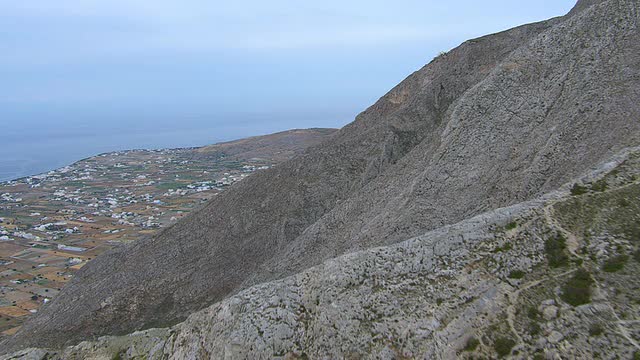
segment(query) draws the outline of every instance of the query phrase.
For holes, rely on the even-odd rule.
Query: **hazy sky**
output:
[[[485,0],[417,1],[339,0],[307,1],[115,0],[0,0],[0,129],[13,136],[28,132],[54,135],[58,132],[106,130],[127,127],[143,130],[151,124],[170,130],[177,127],[193,128],[208,124],[229,130],[230,136],[257,133],[293,127],[322,126],[342,126],[405,77],[431,60],[438,52],[452,48],[467,39],[567,13],[575,0]]]

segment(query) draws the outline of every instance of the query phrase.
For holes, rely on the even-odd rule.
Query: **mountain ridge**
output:
[[[151,329],[119,337],[107,336],[60,350],[28,349],[0,359],[5,360],[19,359],[28,355],[40,359],[100,359],[112,357],[158,359],[224,358],[235,359],[280,357],[291,358],[338,358],[347,357],[368,358],[427,357],[441,359],[495,355],[495,350],[489,345],[501,335],[517,339],[512,346],[525,356],[534,354],[591,358],[600,350],[632,356],[637,344],[613,319],[609,320],[608,307],[620,306],[621,300],[604,292],[601,288],[594,290],[593,303],[575,308],[552,299],[546,299],[555,281],[565,281],[578,270],[574,266],[555,269],[547,264],[549,255],[540,256],[544,247],[565,225],[560,214],[549,215],[549,210],[583,197],[608,196],[629,187],[640,188],[636,177],[640,172],[640,147],[625,149],[558,189],[532,200],[487,212],[461,222],[436,229],[396,244],[345,254],[286,278],[254,286],[189,316],[187,320],[169,329]],[[534,332],[525,325],[531,314],[516,310],[530,305],[531,297],[542,304],[544,318],[532,320],[549,328],[546,333]],[[592,194],[572,195],[574,184],[597,184],[603,181],[610,183],[612,188],[594,190]],[[598,348],[589,345],[588,326],[608,326]],[[598,261],[587,259],[595,253],[578,255],[571,246],[567,251],[597,267]],[[569,343],[557,338],[560,329],[573,337]],[[619,277],[633,277],[638,265],[628,265],[631,269]],[[469,339],[483,339],[472,349],[468,349]],[[517,271],[526,273],[523,279],[511,276]]]
[[[567,16],[520,27],[467,42],[414,73],[330,139],[282,165],[248,179],[208,204],[204,209],[153,238],[96,259],[12,340],[18,346],[57,346],[105,334],[123,334],[133,330],[171,324],[250,285],[281,278],[341,254],[405,240],[420,233],[469,218],[486,211],[526,200],[552,190],[625,147],[639,144],[638,105],[639,77],[638,2],[621,0],[581,1]]]

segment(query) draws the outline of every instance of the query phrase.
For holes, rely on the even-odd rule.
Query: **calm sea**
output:
[[[150,149],[198,146],[219,141],[226,138],[220,134],[216,135],[213,129],[164,132],[132,133],[79,135],[61,136],[48,136],[44,135],[32,136],[26,134],[19,139],[11,139],[2,142],[0,162],[0,181],[10,180],[25,176],[38,174],[70,164],[78,160],[105,152],[129,149]]]
[[[154,122],[125,122],[106,124],[104,122],[97,124],[78,122],[74,124],[62,121],[53,123],[11,124],[0,124],[0,181],[5,181],[46,172],[101,153],[132,149],[153,149],[187,147],[194,147],[256,135],[265,134],[297,127],[328,126],[337,126],[337,122],[307,121],[266,121],[254,119],[254,121],[177,121],[160,123]]]

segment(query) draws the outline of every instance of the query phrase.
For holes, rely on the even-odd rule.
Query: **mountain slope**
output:
[[[207,155],[220,153],[227,157],[234,159],[247,159],[258,158],[277,161],[282,161],[290,158],[303,152],[306,148],[316,146],[326,139],[326,137],[334,133],[336,129],[314,128],[310,129],[297,129],[289,130],[267,135],[256,136],[238,140],[220,143],[202,147],[195,150],[198,154]]]
[[[490,210],[533,198],[560,186],[623,148],[639,143],[640,40],[638,26],[639,1],[620,0],[596,1],[581,1],[568,16],[525,26],[467,42],[410,76],[328,141],[271,170],[253,176],[211,201],[205,208],[154,237],[104,255],[87,265],[56,299],[28,323],[10,343],[11,347],[60,345],[103,334],[120,334],[144,328],[174,324],[193,313],[250,285],[292,274],[345,252],[394,243]]]
[[[119,337],[106,337],[61,350],[32,349],[1,360],[19,358],[25,354],[48,359],[192,359],[215,358],[236,359],[259,358],[397,358],[470,359],[499,357],[512,353],[520,358],[594,358],[608,353],[631,359],[638,351],[637,322],[621,320],[620,316],[635,319],[640,312],[640,305],[629,300],[640,296],[640,281],[635,275],[640,267],[640,257],[636,255],[611,271],[611,261],[633,254],[640,254],[640,243],[631,233],[638,231],[640,148],[627,149],[582,177],[582,194],[570,190],[572,183],[534,200],[491,211],[459,223],[441,228],[397,244],[344,255],[290,277],[252,287],[192,315],[184,322],[169,329],[154,329]],[[580,272],[592,279],[587,292],[577,298],[571,285]]]

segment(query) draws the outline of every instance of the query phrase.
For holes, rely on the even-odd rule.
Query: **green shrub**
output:
[[[479,340],[474,337],[470,337],[467,341],[465,346],[463,349],[463,351],[469,351],[467,352],[475,351],[478,346],[479,346],[480,342]]]
[[[554,268],[566,266],[569,259],[565,252],[566,248],[566,241],[565,237],[561,234],[557,234],[556,236],[550,238],[545,241],[545,250],[548,260],[550,266]]]
[[[516,344],[516,342],[512,339],[505,337],[499,337],[494,343],[494,348],[499,357],[503,357],[508,355],[510,354],[512,349]]]
[[[509,273],[508,277],[512,279],[521,279],[524,277],[525,273],[524,271],[520,270],[514,270]]]
[[[630,205],[630,202],[625,198],[619,198],[617,202],[618,206],[622,207],[626,207]]]
[[[512,250],[513,247],[512,247],[511,243],[506,242],[503,246],[499,246],[492,251],[495,253],[502,252],[506,252]]]
[[[517,223],[515,221],[508,223],[505,227],[504,226],[505,230],[512,230],[516,228],[517,227]]]
[[[577,306],[589,303],[591,300],[591,286],[594,282],[589,273],[583,268],[579,268],[576,272],[573,277],[566,282],[562,288],[561,299],[572,306]]]
[[[593,191],[602,192],[606,191],[607,187],[607,184],[605,179],[601,179],[592,184],[591,188]]]
[[[575,183],[571,189],[571,195],[576,196],[584,194],[587,192],[587,188],[578,184],[579,183]]]
[[[592,336],[601,336],[604,331],[604,329],[601,324],[597,323],[599,324],[592,324],[589,329],[589,335]]]
[[[634,242],[640,242],[640,223],[636,221],[629,221],[624,224],[623,223],[622,233],[627,239],[628,240]]]
[[[540,313],[534,306],[530,306],[527,311],[527,316],[531,319],[535,320],[539,318],[541,314]]]
[[[602,270],[606,272],[616,272],[623,269],[625,265],[628,260],[628,256],[626,255],[617,255],[619,256],[612,257],[606,260],[602,266]]]

